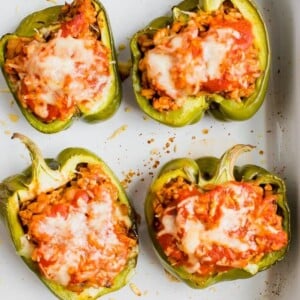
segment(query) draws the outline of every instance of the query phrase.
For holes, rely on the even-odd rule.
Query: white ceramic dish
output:
[[[272,71],[268,95],[263,107],[252,119],[244,122],[223,123],[206,116],[197,124],[181,128],[170,128],[159,124],[147,118],[139,109],[134,99],[130,79],[123,83],[124,93],[122,105],[116,114],[109,120],[102,123],[91,125],[78,121],[69,129],[60,133],[51,135],[41,134],[28,125],[8,91],[2,75],[0,79],[0,98],[1,102],[0,117],[0,181],[8,176],[19,172],[30,163],[29,156],[19,141],[13,141],[9,138],[13,132],[20,132],[32,138],[40,147],[46,157],[54,157],[62,149],[71,146],[80,146],[88,148],[104,159],[121,180],[127,179],[128,183],[126,189],[136,209],[142,218],[139,230],[140,238],[140,254],[136,273],[129,285],[119,291],[103,297],[104,300],[149,299],[163,300],[168,299],[208,299],[212,300],[231,299],[243,300],[274,299],[292,300],[297,299],[300,292],[300,257],[298,252],[299,244],[299,223],[296,218],[300,216],[299,202],[300,170],[299,156],[300,146],[299,138],[300,92],[298,78],[300,78],[300,20],[298,16],[300,5],[296,0],[257,0],[269,28],[272,50]],[[184,156],[194,158],[206,155],[220,156],[226,149],[237,143],[249,143],[256,146],[255,150],[239,159],[239,165],[247,162],[258,164],[278,174],[286,180],[292,216],[292,243],[287,257],[280,263],[250,279],[221,283],[204,290],[194,290],[181,283],[172,281],[163,270],[153,252],[145,226],[143,211],[143,203],[148,185],[158,170],[155,166],[155,161],[159,161],[160,165],[173,158]],[[0,222],[0,298],[7,300],[27,299],[36,300],[49,300],[56,299],[25,265],[15,252],[3,222]],[[144,26],[152,19],[168,12],[172,6],[179,3],[175,0],[129,0],[125,1],[101,0],[109,15],[117,47],[123,43],[127,48],[119,53],[122,60],[129,60],[129,51],[128,42],[133,33]],[[13,31],[20,20],[31,12],[63,1],[30,0],[32,1],[11,0],[1,4],[0,14],[1,24],[0,35]],[[140,291],[141,296],[135,295],[133,286]]]

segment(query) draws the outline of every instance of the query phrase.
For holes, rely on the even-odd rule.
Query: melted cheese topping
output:
[[[44,260],[49,263],[43,265],[43,271],[47,277],[65,286],[66,286],[72,281],[70,270],[79,270],[78,275],[80,278],[89,277],[93,275],[98,276],[98,272],[97,268],[85,271],[80,273],[81,265],[87,262],[91,265],[97,266],[102,263],[106,265],[110,264],[110,276],[115,276],[118,270],[124,267],[126,263],[126,257],[119,256],[116,260],[115,253],[115,249],[123,246],[114,230],[115,222],[114,213],[111,199],[109,194],[104,192],[102,196],[101,202],[89,202],[79,199],[76,206],[71,206],[68,215],[65,217],[60,214],[53,216],[49,216],[41,220],[35,229],[35,235],[43,236],[43,241],[38,250],[37,261]]]
[[[19,94],[24,106],[30,106],[34,113],[43,119],[47,119],[49,114],[48,107],[49,105],[58,107],[58,109],[63,109],[70,113],[74,113],[74,106],[76,105],[84,107],[90,111],[97,110],[97,107],[101,105],[101,99],[106,97],[108,93],[111,80],[111,76],[109,72],[108,51],[101,42],[94,39],[78,39],[71,36],[62,37],[59,33],[56,37],[45,43],[34,40],[23,47],[26,54],[21,65],[9,65],[16,69],[21,80]]]
[[[247,192],[240,193],[242,188],[234,186],[235,190],[238,188],[239,195],[239,200],[241,207],[239,210],[221,207],[221,216],[218,225],[212,229],[207,230],[205,225],[195,214],[198,197],[196,196],[190,197],[179,203],[176,216],[168,215],[164,215],[162,222],[165,228],[159,232],[158,236],[168,233],[169,234],[173,234],[179,232],[183,232],[181,244],[185,253],[193,254],[200,245],[206,245],[217,243],[229,247],[238,251],[245,251],[251,248],[251,249],[255,250],[256,246],[249,240],[251,240],[249,235],[248,240],[249,241],[241,242],[238,236],[232,237],[231,232],[235,231],[244,226],[250,216],[249,213],[255,209],[253,204],[245,206],[245,200],[247,200],[249,196]],[[218,197],[217,197],[212,201],[218,201]],[[256,234],[254,230],[252,234]]]
[[[161,228],[157,233],[157,237],[167,255],[174,259],[176,263],[183,264],[186,270],[191,273],[198,272],[206,272],[201,270],[202,266],[206,264],[211,264],[219,266],[234,267],[247,267],[251,260],[263,253],[270,251],[269,247],[272,243],[276,244],[278,239],[282,239],[279,243],[281,247],[286,244],[286,235],[282,230],[280,217],[276,215],[276,211],[269,199],[267,204],[259,203],[262,199],[257,190],[246,184],[240,184],[232,182],[204,194],[192,195],[180,200],[175,206],[170,204],[163,212],[160,217]],[[258,241],[264,238],[272,240],[267,242],[268,246],[264,250]],[[259,213],[269,205],[268,216]],[[183,262],[176,262],[182,255],[177,252],[184,254]],[[210,266],[211,271],[216,267]],[[271,246],[272,250],[277,246]],[[232,253],[228,256],[224,253]],[[258,205],[262,205],[260,209]]]
[[[221,67],[229,51],[231,51],[235,43],[236,38],[240,36],[239,32],[231,28],[221,28],[217,29],[203,38],[197,36],[198,28],[191,26],[187,31],[171,37],[168,43],[156,46],[155,48],[148,51],[145,56],[145,63],[147,67],[147,72],[148,80],[157,87],[165,92],[169,96],[173,98],[181,97],[189,95],[195,95],[200,92],[203,84],[210,80],[223,79],[223,74]],[[182,77],[186,78],[186,81],[189,86],[181,89],[176,88],[176,82],[181,80]],[[237,65],[232,65],[228,72],[233,75],[238,72],[236,69],[240,69]],[[199,45],[198,53],[195,55],[193,52],[192,42]],[[244,75],[245,70],[239,70],[240,74]],[[191,93],[188,88],[192,89]]]
[[[148,67],[148,76],[150,79],[152,84],[166,91],[168,95],[173,96],[171,97],[176,97],[177,93],[176,87],[172,80],[170,72],[173,64],[173,60],[171,56],[167,54],[156,51],[148,53],[146,60]]]
[[[35,261],[44,277],[77,292],[81,292],[88,288],[99,288],[112,286],[116,277],[126,268],[128,261],[136,256],[138,251],[136,237],[131,230],[133,225],[129,213],[130,208],[119,200],[119,192],[117,187],[98,164],[92,165],[78,166],[76,175],[68,184],[46,193],[40,192],[36,198],[25,204],[18,213],[26,234],[21,240],[23,247],[21,254]]]
[[[169,32],[165,35],[166,29],[162,29],[157,32],[153,39],[154,46],[146,51],[140,65],[140,70],[145,73],[145,77],[147,81],[146,86],[155,91],[159,96],[167,96],[179,102],[179,107],[187,96],[196,96],[202,92],[219,93],[235,99],[239,99],[239,95],[243,96],[247,95],[253,91],[253,84],[260,75],[260,69],[256,51],[253,47],[253,38],[251,24],[244,19],[225,22],[216,21],[212,21],[207,31],[199,34],[199,25],[195,16],[191,13],[191,18],[186,26],[178,32]]]

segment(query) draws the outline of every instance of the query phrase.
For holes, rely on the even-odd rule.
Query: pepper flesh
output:
[[[0,186],[0,210],[7,223],[14,245],[18,253],[27,265],[59,299],[94,299],[123,287],[133,275],[137,260],[138,252],[138,243],[137,230],[134,211],[125,192],[116,177],[106,164],[94,154],[85,149],[79,148],[68,148],[62,151],[55,160],[43,160],[40,151],[32,141],[20,134],[14,134],[14,138],[19,138],[29,150],[32,160],[32,165],[22,173],[5,179]],[[33,252],[24,238],[28,234],[32,234],[38,244],[37,226],[41,222],[33,221],[33,219],[47,222],[51,216],[60,220],[69,210],[78,211],[85,198],[82,194],[72,197],[70,204],[63,202],[46,206],[40,201],[40,207],[44,207],[45,211],[35,212],[33,217],[27,214],[34,211],[35,203],[37,197],[49,197],[53,191],[57,194],[63,188],[70,197],[70,187],[62,188],[66,186],[77,187],[72,183],[78,175],[78,166],[84,167],[85,165],[97,167],[94,172],[98,173],[97,168],[100,168],[110,184],[107,186],[117,198],[115,204],[122,207],[122,211],[127,217],[127,237],[123,236],[123,242],[130,241],[129,251],[126,262],[109,284],[95,286],[95,278],[91,278],[84,283],[79,280],[80,274],[73,273],[70,284],[66,285],[59,283],[45,274],[49,268],[41,269],[46,262],[41,251],[41,246]],[[35,261],[34,257],[39,257],[39,262]],[[91,248],[82,250],[88,252]],[[100,184],[94,191],[99,190]],[[54,278],[59,275],[53,274]],[[30,232],[26,233],[29,227]],[[81,200],[79,204],[78,196]],[[42,218],[43,214],[47,218]]]
[[[287,251],[290,237],[290,217],[284,182],[279,178],[260,167],[253,165],[246,165],[242,167],[233,166],[239,154],[252,149],[249,145],[237,145],[230,149],[219,159],[212,157],[204,157],[197,160],[185,159],[176,159],[165,165],[151,185],[145,203],[145,215],[149,233],[156,253],[164,268],[172,274],[193,288],[203,288],[221,281],[252,277],[258,272],[266,269],[283,258]],[[227,261],[222,253],[223,261],[228,265],[223,267],[212,266],[207,262],[203,263],[201,272],[195,270],[197,262],[187,268],[177,262],[187,258],[179,252],[170,248],[165,252],[164,245],[170,245],[167,237],[159,241],[158,229],[164,230],[157,218],[161,212],[159,198],[167,202],[161,206],[168,211],[169,199],[174,199],[181,210],[188,205],[188,194],[192,198],[200,192],[203,198],[197,198],[204,206],[204,199],[217,199],[214,214],[207,217],[208,226],[209,220],[218,220],[218,205],[225,208],[223,201],[229,201],[220,198],[225,189],[233,186],[237,189],[244,189],[250,193],[256,190],[265,190],[266,198],[271,201],[268,205],[275,215],[274,224],[280,225],[282,233],[270,238],[274,240],[273,249],[269,248],[262,257],[258,256],[245,263],[242,259],[234,268],[234,264],[230,267],[230,257]],[[186,195],[184,189],[175,193],[172,183],[180,179],[186,187]],[[171,226],[172,222],[169,216],[165,231],[172,232]],[[218,251],[223,251],[220,246],[214,253],[214,259],[217,259]],[[167,185],[169,188],[161,197],[157,198]],[[196,241],[189,238],[189,244],[192,248]],[[191,225],[194,217],[189,216],[189,225]],[[191,236],[193,232],[187,231],[187,236]],[[189,205],[186,210],[192,209]],[[208,234],[205,239],[211,238]],[[228,227],[230,223],[223,224]],[[184,217],[184,213],[178,217]],[[247,224],[253,226],[257,224]],[[263,206],[259,207],[262,211]],[[235,225],[237,220],[235,217]]]
[[[258,51],[258,58],[261,71],[261,75],[256,79],[254,92],[240,101],[229,99],[217,93],[202,92],[197,95],[184,96],[184,104],[178,109],[175,103],[175,110],[164,110],[160,111],[154,108],[152,101],[149,101],[149,95],[145,95],[142,86],[143,78],[140,69],[140,65],[143,58],[143,52],[139,45],[139,39],[143,36],[148,36],[153,37],[157,32],[163,28],[172,28],[173,24],[176,28],[176,23],[185,23],[190,19],[189,12],[198,12],[200,9],[206,13],[212,12],[220,7],[225,1],[206,1],[186,0],[173,8],[173,13],[172,17],[162,17],[153,21],[144,29],[136,33],[131,40],[131,50],[133,62],[132,74],[133,80],[133,87],[138,104],[144,112],[154,119],[169,126],[183,126],[194,123],[200,120],[206,111],[219,119],[238,120],[245,120],[250,118],[258,111],[264,100],[268,83],[270,59],[269,45],[267,31],[261,16],[251,1],[246,0],[240,1],[230,1],[234,7],[238,9],[247,22],[251,22],[254,39],[254,44]]]
[[[107,119],[113,115],[119,107],[121,99],[121,84],[116,62],[116,52],[108,18],[104,8],[101,3],[96,0],[88,0],[87,3],[83,0],[75,0],[72,4],[63,6],[54,6],[31,14],[22,21],[14,34],[7,34],[2,37],[0,43],[0,64],[5,78],[9,87],[12,92],[21,111],[29,123],[38,130],[44,133],[54,133],[62,130],[68,128],[71,124],[74,118],[81,117],[88,122],[96,122]],[[17,83],[7,71],[5,65],[7,58],[7,46],[11,43],[17,45],[18,41],[30,41],[34,40],[37,45],[40,40],[40,48],[55,41],[58,32],[74,37],[73,41],[79,43],[80,35],[80,30],[90,32],[92,36],[84,43],[89,44],[93,43],[98,50],[93,54],[97,56],[99,61],[102,59],[100,53],[106,53],[107,58],[106,71],[110,75],[103,93],[103,88],[97,92],[95,87],[95,94],[85,95],[94,99],[86,99],[90,102],[97,98],[96,107],[90,107],[79,103],[73,107],[69,113],[58,117],[62,111],[70,106],[70,100],[73,96],[69,98],[67,89],[70,89],[70,96],[72,93],[72,85],[68,83],[67,76],[62,79],[66,85],[66,90],[57,91],[58,94],[62,94],[69,99],[63,103],[64,107],[57,109],[48,104],[49,109],[49,115],[54,114],[54,118],[43,119],[34,112],[31,108],[37,105],[35,102],[24,106],[19,95],[20,91]],[[84,25],[92,19],[86,12],[86,21],[82,21],[85,12],[84,10],[87,4],[95,10],[96,18],[96,23],[88,25]],[[84,68],[85,61],[78,70],[81,79],[84,75]],[[96,77],[87,79],[86,84],[94,84],[91,80],[97,79]],[[32,92],[39,96],[37,91]],[[64,67],[66,73],[68,68]],[[59,76],[63,76],[62,72]]]

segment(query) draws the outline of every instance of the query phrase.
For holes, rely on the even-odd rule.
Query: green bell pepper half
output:
[[[60,299],[65,300],[75,300],[96,299],[103,295],[119,289],[126,285],[132,277],[134,273],[138,255],[138,246],[132,248],[125,267],[117,276],[114,280],[113,285],[109,287],[87,288],[79,293],[69,290],[65,287],[44,277],[40,271],[37,263],[32,260],[26,245],[22,242],[25,232],[19,218],[18,213],[23,202],[33,200],[42,192],[51,191],[71,181],[75,177],[76,167],[80,164],[95,164],[100,165],[102,169],[116,187],[118,191],[118,200],[121,204],[125,204],[128,209],[128,215],[131,222],[129,230],[130,236],[138,241],[136,218],[134,210],[123,188],[111,169],[98,156],[86,149],[82,148],[68,148],[59,153],[56,159],[43,159],[41,152],[37,146],[27,137],[16,132],[13,137],[21,140],[25,145],[29,151],[32,162],[31,166],[21,173],[7,178],[0,185],[0,212],[7,225],[14,245],[17,252],[28,266],[50,290],[54,294]]]
[[[138,43],[138,39],[140,35],[145,34],[153,35],[157,30],[168,26],[183,16],[187,17],[187,12],[194,12],[200,9],[207,12],[217,10],[225,0],[186,0],[172,8],[172,16],[166,16],[160,17],[154,20],[145,28],[137,32],[131,39],[131,52],[133,64],[132,71],[132,75],[133,87],[137,103],[146,114],[158,122],[174,127],[179,127],[198,122],[202,118],[206,111],[213,115],[216,119],[241,121],[251,118],[259,109],[264,101],[268,85],[271,61],[269,39],[267,29],[262,17],[256,6],[249,0],[229,0],[252,25],[255,45],[259,50],[259,62],[263,74],[257,79],[254,93],[249,97],[239,102],[231,99],[227,99],[217,94],[206,94],[201,96],[187,97],[184,104],[180,109],[172,111],[162,112],[155,110],[147,98],[141,95],[141,79],[139,69],[139,62],[142,57],[142,53],[139,48]]]
[[[109,55],[110,67],[109,71],[112,76],[108,96],[101,99],[102,104],[97,111],[89,111],[79,106],[79,111],[75,115],[71,116],[65,120],[56,120],[49,123],[44,122],[27,109],[23,107],[18,99],[16,91],[16,87],[9,78],[8,74],[6,74],[3,67],[5,62],[5,52],[7,43],[9,39],[15,39],[21,37],[33,37],[37,32],[50,31],[56,31],[58,28],[59,19],[63,6],[59,5],[47,8],[33,13],[23,19],[13,34],[7,34],[2,37],[0,41],[0,64],[3,74],[10,89],[22,113],[30,124],[32,126],[39,131],[48,134],[55,133],[68,128],[71,124],[74,118],[81,117],[85,122],[94,123],[107,119],[113,115],[117,110],[121,102],[122,92],[121,82],[117,65],[117,59],[115,47],[110,25],[109,20],[104,7],[98,0],[91,0],[91,1],[97,12],[97,19],[98,29],[100,33],[102,42],[110,51]]]
[[[156,253],[163,267],[171,274],[191,287],[201,289],[222,281],[239,279],[253,277],[256,273],[268,268],[275,263],[283,259],[288,249],[290,238],[290,213],[286,196],[286,189],[284,181],[275,175],[258,166],[249,164],[241,167],[235,166],[236,159],[243,152],[250,151],[253,147],[249,145],[238,144],[226,151],[220,159],[213,157],[203,157],[195,160],[188,158],[181,158],[173,160],[164,165],[150,186],[145,202],[145,214],[148,231],[150,236]],[[153,223],[155,214],[153,207],[153,203],[157,192],[161,190],[170,180],[175,179],[180,176],[187,181],[195,184],[201,188],[211,185],[220,184],[232,181],[246,182],[261,186],[268,184],[272,185],[274,191],[276,196],[277,212],[282,218],[282,226],[288,237],[288,245],[280,250],[265,254],[257,264],[251,264],[251,267],[242,268],[235,268],[209,276],[199,276],[186,272],[183,267],[172,266],[159,243],[156,237]]]

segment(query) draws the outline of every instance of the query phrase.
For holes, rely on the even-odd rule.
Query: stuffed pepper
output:
[[[238,168],[234,166],[237,156],[242,152],[252,150],[250,145],[236,145],[223,154],[221,159],[210,157],[204,157],[195,161],[191,159],[176,159],[166,164],[152,184],[146,199],[145,208],[146,219],[150,235],[156,252],[164,268],[178,278],[194,288],[203,288],[221,281],[238,279],[251,277],[260,271],[264,270],[283,258],[288,248],[290,237],[290,217],[284,182],[279,178],[260,167],[253,165],[247,165]]]
[[[22,21],[14,34],[7,34],[2,37],[0,43],[0,64],[7,82],[23,114],[30,124],[38,130],[45,133],[53,133],[67,128],[75,117],[81,116],[85,121],[92,122],[103,120],[111,116],[118,109],[121,99],[121,86],[116,61],[114,45],[108,18],[102,5],[97,0],[74,0],[71,4],[67,3],[63,6],[54,6],[31,14]]]
[[[25,144],[29,151],[32,159],[32,165],[22,173],[5,179],[0,186],[0,205],[1,213],[5,218],[16,250],[25,262],[57,297],[64,300],[95,299],[105,294],[121,288],[125,285],[134,273],[138,254],[138,241],[134,210],[118,180],[106,164],[94,154],[85,149],[79,148],[67,148],[60,153],[56,160],[52,159],[44,160],[40,151],[35,144],[26,137],[16,133],[13,137],[18,138]]]
[[[143,111],[155,120],[170,126],[182,126],[197,122],[203,116],[206,111],[211,112],[216,118],[224,120],[245,120],[251,118],[258,110],[264,101],[269,77],[270,54],[267,30],[260,13],[250,0],[202,0],[186,0],[173,8],[171,17],[161,17],[153,21],[144,29],[136,33],[131,41],[133,86],[137,102]]]

